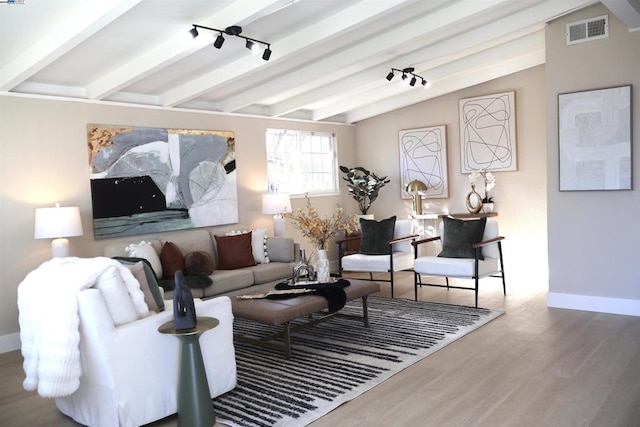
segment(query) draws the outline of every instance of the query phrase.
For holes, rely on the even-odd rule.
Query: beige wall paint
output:
[[[35,208],[51,206],[57,201],[66,206],[80,206],[85,236],[70,239],[71,255],[86,257],[102,255],[102,249],[109,240],[94,240],[92,230],[91,201],[86,140],[86,124],[91,123],[156,127],[169,127],[199,129],[228,130],[235,131],[238,181],[239,218],[241,223],[254,227],[272,228],[272,218],[261,214],[261,195],[266,189],[265,128],[281,128],[335,132],[337,136],[339,157],[346,162],[354,161],[355,131],[354,126],[273,120],[192,112],[176,112],[157,109],[99,105],[85,102],[48,100],[17,97],[0,96],[0,353],[10,340],[7,336],[18,332],[17,287],[29,271],[51,257],[50,240],[33,240]],[[340,202],[345,205],[350,201],[343,195],[313,199],[320,212],[328,212]],[[303,200],[293,200],[293,208],[303,206]],[[301,241],[290,225],[287,231]],[[134,236],[135,240],[145,236]]]
[[[548,137],[548,204],[550,292],[549,303],[554,306],[640,315],[640,227],[637,222],[640,217],[640,200],[638,167],[640,159],[640,31],[631,32],[603,6],[598,4],[552,22],[546,30],[546,85]],[[559,192],[557,95],[562,93],[618,86],[632,84],[633,166],[633,191],[597,191]],[[565,29],[567,23],[609,14],[609,38],[568,46],[565,42]]]
[[[546,282],[547,266],[546,211],[546,124],[544,80],[544,65],[530,69],[358,123],[356,127],[356,148],[357,164],[389,177],[392,183],[382,189],[380,197],[374,204],[371,211],[378,219],[396,215],[400,218],[406,218],[411,212],[411,200],[402,199],[400,194],[398,131],[446,124],[447,143],[449,199],[427,199],[428,211],[466,212],[465,199],[470,190],[468,174],[461,174],[458,101],[463,98],[512,91],[516,92],[516,116],[518,163],[518,171],[496,173],[497,186],[491,192],[495,200],[501,232],[507,238],[504,242],[507,286],[518,286],[518,276],[529,275],[533,272],[542,280]]]

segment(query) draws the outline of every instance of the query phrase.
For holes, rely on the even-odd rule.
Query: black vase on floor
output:
[[[182,271],[178,270],[174,276],[175,285],[173,293],[173,302],[175,329],[178,331],[183,330],[187,330],[195,328],[197,321],[193,297],[189,287],[187,285]]]

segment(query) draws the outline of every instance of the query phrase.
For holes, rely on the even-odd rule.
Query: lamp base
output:
[[[63,257],[69,257],[69,243],[68,239],[64,238],[53,239],[51,246],[52,250],[52,258]]]
[[[274,215],[273,219],[274,225],[274,237],[284,237],[285,227],[285,221],[282,215],[278,214],[279,215]]]

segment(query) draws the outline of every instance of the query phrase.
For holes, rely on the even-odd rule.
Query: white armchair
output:
[[[339,249],[339,268],[341,276],[344,271],[355,272],[368,272],[370,280],[373,280],[373,273],[389,273],[389,280],[377,279],[375,281],[390,282],[391,296],[393,299],[394,293],[394,273],[400,271],[413,269],[414,255],[412,248],[412,242],[419,236],[411,234],[412,228],[412,220],[396,220],[393,235],[393,239],[386,242],[389,247],[389,253],[381,255],[369,255],[361,253],[345,254],[345,250],[349,242],[360,240],[362,236],[356,236],[336,241]]]
[[[475,292],[475,307],[478,307],[479,278],[488,277],[497,277],[502,278],[503,292],[506,296],[506,287],[503,264],[502,247],[501,241],[505,238],[499,235],[498,222],[492,219],[487,219],[483,230],[479,229],[476,238],[471,238],[467,233],[485,220],[457,220],[445,217],[440,225],[440,235],[433,237],[419,240],[414,242],[415,259],[414,266],[414,277],[415,299],[417,300],[419,286],[431,286],[471,290]],[[418,256],[419,244],[442,240],[443,252],[438,256]],[[474,286],[454,286],[449,284],[449,278],[457,278],[470,279],[474,281]],[[445,277],[446,284],[442,285],[423,282],[423,276],[440,277]],[[448,221],[452,231],[448,234],[445,226]],[[447,239],[457,241],[448,243]],[[448,244],[450,249],[444,253]]]
[[[80,423],[94,427],[135,426],[147,424],[177,412],[178,378],[180,367],[180,341],[174,337],[158,333],[158,326],[173,319],[171,304],[167,304],[167,311],[115,327],[101,292],[96,289],[87,289],[78,293],[80,324],[80,354],[83,373],[78,390],[69,396],[55,398],[59,410]],[[212,399],[234,388],[236,384],[236,366],[233,340],[231,303],[228,297],[220,297],[205,301],[195,300],[197,316],[208,316],[217,318],[221,324],[200,336],[200,343]]]

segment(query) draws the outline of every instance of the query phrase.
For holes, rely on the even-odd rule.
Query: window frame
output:
[[[339,185],[339,175],[337,145],[337,137],[336,132],[295,130],[275,128],[267,128],[265,134],[265,146],[267,165],[267,187],[269,192],[288,192],[292,198],[326,196],[340,194]],[[324,167],[326,165],[322,156],[330,155],[329,160],[331,176],[324,182],[330,182],[332,187],[291,188],[286,185],[292,181],[290,177],[286,179],[273,177],[274,172],[273,170],[277,155],[275,150],[271,150],[272,146],[271,135],[284,135],[294,139],[287,142],[295,144],[295,148],[291,150],[284,148],[282,156],[286,157],[285,162],[301,165],[303,156],[309,156],[307,166],[315,162],[311,159],[315,156],[320,158],[315,160],[320,162],[322,166],[319,172],[315,170],[305,170],[300,169],[296,171],[294,180],[306,181],[315,174],[329,173]],[[321,151],[303,151],[303,145],[323,143],[320,141],[305,141],[305,138],[322,137],[329,137],[329,152]],[[286,175],[291,175],[289,168]],[[289,159],[298,156],[297,160]],[[286,164],[282,167],[287,168]]]

